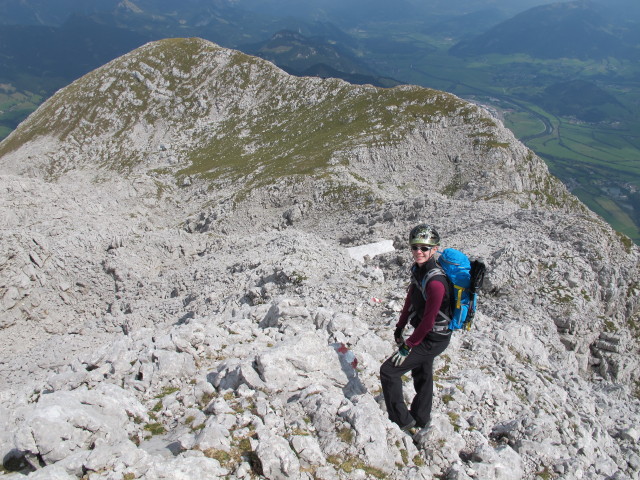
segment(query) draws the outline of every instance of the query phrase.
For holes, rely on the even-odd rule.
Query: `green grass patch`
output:
[[[270,92],[270,98],[258,107],[257,111],[246,112],[240,111],[228,118],[218,131],[216,136],[189,154],[191,165],[182,171],[180,175],[196,175],[207,178],[224,178],[233,181],[242,178],[248,181],[248,188],[270,184],[276,179],[285,176],[321,174],[330,167],[330,162],[348,162],[347,157],[341,158],[341,153],[361,145],[394,145],[403,138],[407,130],[419,118],[428,120],[437,115],[458,114],[466,118],[472,111],[455,97],[427,90],[408,87],[391,89],[359,88],[339,83],[309,86],[301,82],[298,89]],[[325,90],[321,100],[313,104],[307,104],[302,100],[310,95],[309,88]],[[283,97],[288,103],[280,102]]]
[[[157,395],[154,397],[157,399],[163,398],[176,392],[179,391],[179,387],[170,387],[166,386],[168,387],[164,387],[162,391]]]
[[[344,442],[348,444],[352,444],[354,440],[354,435],[352,430],[348,427],[342,427],[338,432],[337,436]]]
[[[454,398],[453,396],[449,394],[446,394],[442,396],[442,400],[445,405],[449,403],[454,400]]]
[[[216,459],[223,467],[229,470],[234,470],[243,460],[249,462],[252,469],[252,473],[257,476],[262,474],[262,468],[259,460],[251,447],[251,443],[249,437],[243,437],[238,439],[234,439],[229,451],[214,449],[208,449],[203,452],[205,456]]]
[[[146,424],[143,429],[151,433],[151,435],[160,435],[166,432],[165,426],[160,423],[157,422],[153,423]]]
[[[387,474],[381,470],[366,464],[356,457],[348,457],[344,458],[336,455],[328,455],[327,461],[348,474],[353,472],[354,470],[359,469],[364,471],[369,475],[381,480],[387,478]]]

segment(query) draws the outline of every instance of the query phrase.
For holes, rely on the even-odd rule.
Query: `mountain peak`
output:
[[[1,162],[18,170],[24,169],[23,152],[28,147],[31,167],[54,176],[76,168],[102,168],[122,172],[158,170],[182,178],[190,176],[212,180],[252,178],[247,188],[270,184],[283,176],[309,175],[322,176],[342,165],[349,165],[365,178],[374,177],[356,152],[391,149],[420,137],[436,137],[444,143],[433,148],[422,145],[412,161],[447,165],[436,179],[427,177],[419,184],[445,191],[473,191],[477,175],[489,175],[487,155],[497,164],[514,154],[535,161],[523,146],[516,142],[509,131],[501,127],[483,110],[443,92],[411,86],[383,89],[365,85],[352,85],[336,79],[300,78],[289,75],[268,62],[197,38],[164,40],[150,43],[88,74],[55,94],[0,145]],[[524,178],[514,167],[512,178],[500,173],[502,181],[481,186],[482,195],[512,194],[545,190],[529,183],[548,183],[542,161],[535,159],[536,176]],[[412,166],[398,160],[381,162],[381,167],[414,184]],[[466,168],[460,173],[453,159],[465,156]],[[171,145],[171,155],[167,155],[159,145]]]

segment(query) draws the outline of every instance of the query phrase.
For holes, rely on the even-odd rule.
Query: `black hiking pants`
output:
[[[380,375],[383,393],[389,419],[402,427],[409,426],[414,419],[417,427],[423,427],[429,424],[432,406],[433,388],[433,364],[435,357],[443,352],[449,344],[451,335],[428,334],[422,343],[412,349],[402,364],[397,367],[393,364],[390,357],[383,363],[380,369]],[[404,402],[402,381],[401,377],[411,370],[416,393],[409,410]]]

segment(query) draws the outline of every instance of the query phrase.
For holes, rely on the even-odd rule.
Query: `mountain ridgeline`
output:
[[[627,6],[618,6],[614,9],[609,5],[579,0],[581,1],[557,2],[532,8],[504,21],[481,34],[459,42],[450,49],[450,54],[464,57],[491,54],[527,54],[534,58],[549,59],[568,58],[583,59],[605,59],[611,57],[623,59],[638,59],[640,55],[637,48],[638,38],[633,32],[637,29],[637,22],[626,21],[620,16]]]
[[[640,260],[638,248],[573,197],[538,158],[486,110],[445,92],[404,85],[387,89],[330,79],[294,77],[264,60],[196,38],[151,42],[93,71],[54,94],[0,144],[0,335],[0,451],[8,478],[139,479],[216,478],[417,480],[446,479],[521,480],[560,475],[567,480],[637,477],[640,466],[638,329]],[[393,329],[403,305],[411,259],[405,236],[421,221],[436,225],[444,244],[485,260],[488,269],[472,331],[454,333],[448,350],[436,360],[432,424],[414,439],[388,420],[380,388],[379,365],[394,352]]]
[[[425,146],[420,168],[438,167],[437,175],[416,179],[408,174],[406,189],[417,192],[425,187],[454,195],[522,197],[524,201],[560,201],[568,196],[560,183],[548,176],[543,163],[514,141],[510,133],[499,126],[486,112],[451,95],[414,86],[403,86],[387,90],[369,86],[355,86],[337,79],[300,78],[291,76],[267,62],[196,39],[176,39],[151,43],[88,74],[51,98],[0,145],[0,155],[5,155],[5,165],[16,158],[16,168],[24,169],[22,149],[28,145],[31,152],[29,166],[53,176],[78,168],[104,167],[118,172],[153,171],[160,177],[168,174],[182,178],[189,176],[217,181],[246,179],[245,188],[269,185],[282,178],[310,175],[325,178],[349,164],[365,181],[357,196],[368,190],[378,190],[375,178],[383,172],[405,174],[414,167],[400,161],[396,147],[419,137],[438,137],[439,142],[432,147]],[[477,177],[501,176],[494,182],[476,183]],[[377,154],[356,155],[352,152],[369,149],[375,145]],[[512,158],[525,157],[529,160],[520,166]],[[33,142],[42,147],[34,153]]]

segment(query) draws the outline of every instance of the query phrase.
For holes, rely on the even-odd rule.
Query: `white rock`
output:
[[[626,429],[620,433],[620,438],[623,440],[635,443],[636,445],[640,440],[640,429],[639,429],[635,427],[631,427],[631,428]]]
[[[204,451],[209,449],[218,450],[229,451],[231,447],[231,442],[229,430],[218,423],[215,417],[210,417],[205,424],[205,426],[197,435],[195,439],[195,444],[199,449]]]
[[[388,421],[378,405],[370,395],[362,395],[352,398],[353,404],[347,411],[341,414],[346,418],[353,427],[355,431],[355,446],[362,450],[363,457],[366,464],[389,472],[396,469],[393,457],[389,455],[389,446],[387,442],[386,426]]]
[[[259,435],[259,443],[255,451],[256,456],[259,458],[262,468],[265,477],[274,480],[283,480],[303,478],[300,471],[300,463],[296,454],[292,451],[288,442],[282,437],[270,435],[267,431]]]
[[[299,457],[301,461],[309,465],[322,465],[326,464],[326,460],[323,454],[319,444],[315,437],[308,435],[294,435],[291,439],[291,445],[293,449]]]
[[[498,446],[495,450],[488,446],[483,446],[482,448],[475,451],[474,456],[480,463],[474,464],[473,469],[477,472],[477,476],[481,478],[501,480],[519,480],[523,478],[524,474],[522,460],[520,456],[512,449],[508,446]]]
[[[195,364],[192,356],[184,353],[162,350],[156,350],[153,354],[154,361],[156,362],[157,374],[162,378],[170,378],[193,377],[196,372]]]
[[[77,477],[68,473],[65,469],[60,466],[56,465],[50,465],[33,473],[28,475],[29,480],[76,480]]]
[[[39,456],[45,464],[52,464],[62,460],[76,451],[88,449],[94,444],[102,440],[111,446],[128,441],[128,432],[131,431],[130,416],[147,417],[144,409],[129,393],[112,385],[105,384],[94,390],[80,388],[71,392],[56,392],[42,396],[37,403],[26,415],[15,436],[15,447],[25,453],[29,462],[34,462],[35,457]]]
[[[336,385],[344,386],[348,383],[348,379],[341,367],[337,352],[327,344],[326,340],[314,332],[307,332],[286,340],[281,344],[259,355],[256,359],[257,369],[267,388],[274,391],[291,391],[300,390],[318,381],[329,381]]]
[[[219,478],[223,477],[229,473],[227,469],[221,467],[219,462],[212,458],[207,458],[201,452],[193,451],[189,451],[174,458],[164,459],[161,457],[155,457],[148,463],[149,467],[144,474],[144,478],[150,480],[167,480],[201,478]]]

